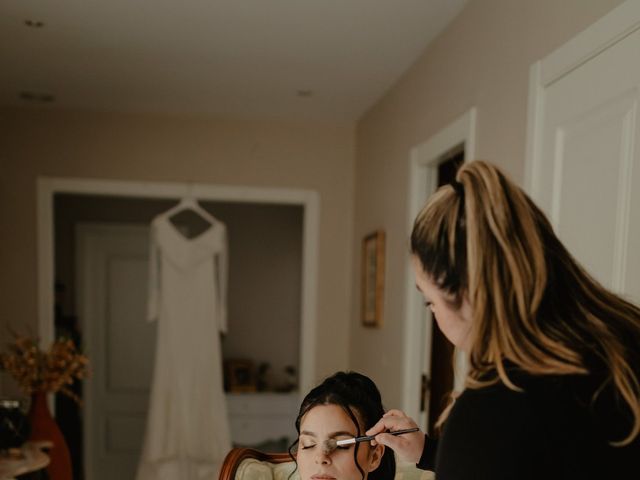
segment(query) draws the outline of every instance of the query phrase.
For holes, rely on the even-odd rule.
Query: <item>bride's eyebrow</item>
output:
[[[346,436],[353,437],[355,436],[353,432],[343,431],[336,431],[338,432],[333,432],[328,435],[329,438],[332,438],[340,436]]]

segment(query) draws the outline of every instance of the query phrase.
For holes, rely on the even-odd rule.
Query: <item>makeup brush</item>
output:
[[[369,436],[364,436],[356,437],[345,439],[338,440],[334,439],[329,439],[324,442],[324,450],[330,452],[341,446],[349,445],[361,442],[368,441],[375,439],[376,434]],[[404,429],[391,432],[379,432],[382,433],[388,433],[392,435],[397,435],[419,431],[419,427],[414,427],[416,428]]]

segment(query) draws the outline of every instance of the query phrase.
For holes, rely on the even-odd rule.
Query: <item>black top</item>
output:
[[[608,442],[622,439],[630,432],[633,422],[629,409],[621,399],[617,400],[609,383],[595,402],[591,402],[592,394],[602,383],[601,376],[589,375],[533,376],[517,370],[510,370],[509,376],[513,383],[522,388],[522,392],[513,391],[501,383],[480,389],[467,389],[459,397],[444,425],[441,437],[436,441],[427,437],[419,468],[435,471],[437,480],[482,479],[537,479],[599,479],[640,478],[640,435],[626,447],[613,447]]]

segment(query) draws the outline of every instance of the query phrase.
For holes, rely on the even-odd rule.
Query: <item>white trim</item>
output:
[[[565,143],[566,133],[564,128],[558,128],[555,133],[553,160],[553,182],[551,186],[551,203],[550,220],[553,227],[556,231],[559,227],[560,223],[561,197],[562,187],[562,179],[565,169],[564,163],[565,153]]]
[[[465,147],[465,162],[475,158],[476,118],[477,114],[475,106],[461,116],[448,126],[433,136],[427,141],[411,149],[409,163],[409,177],[408,181],[409,191],[407,219],[407,232],[411,231],[414,220],[429,195],[435,191],[437,179],[437,163],[444,154],[462,143]],[[423,332],[422,325],[416,321],[422,308],[422,300],[416,291],[411,262],[407,261],[406,266],[404,350],[403,367],[404,374],[403,383],[403,411],[418,421],[420,414],[419,404],[422,368],[422,359],[425,354],[426,346],[430,344],[431,332]]]
[[[542,128],[544,88],[541,79],[541,61],[537,61],[531,66],[529,80],[528,110],[526,144],[524,184],[525,191],[533,198],[537,198],[538,191],[533,189],[539,187],[539,163],[537,160],[539,157],[539,147],[541,143],[540,139]]]
[[[543,59],[534,63],[530,69],[527,132],[525,164],[525,189],[534,200],[539,199],[539,147],[542,143],[542,124],[544,113],[544,104],[545,88],[627,36],[640,28],[640,2],[636,0],[627,0],[572,39]]]
[[[53,204],[55,194],[62,193],[119,196],[143,198],[180,198],[188,194],[201,200],[301,205],[304,210],[303,233],[301,305],[301,330],[299,380],[301,393],[311,388],[315,377],[318,261],[319,241],[320,200],[317,192],[309,190],[284,188],[266,188],[201,184],[189,184],[174,182],[143,182],[89,179],[51,178],[41,177],[37,183],[38,212],[37,216],[38,256],[38,329],[40,340],[47,346],[54,338],[54,300],[53,293],[54,271]]]
[[[540,77],[542,85],[546,87],[616,43],[636,30],[640,28],[640,3],[636,0],[628,0],[617,7],[558,49],[550,54],[542,60]]]
[[[629,250],[628,246],[629,228],[631,211],[631,199],[633,171],[633,153],[635,149],[635,134],[637,127],[637,102],[633,102],[633,106],[624,117],[623,138],[623,148],[621,154],[621,162],[618,182],[621,187],[618,193],[618,201],[615,230],[614,263],[612,275],[612,287],[615,292],[622,293],[626,291],[626,275],[628,263],[627,254]]]
[[[53,187],[47,179],[37,178],[37,236],[38,246],[37,250],[38,272],[38,334],[41,345],[47,349],[54,337],[54,263],[53,246],[54,242],[53,233],[53,213],[52,202],[54,191]]]
[[[315,375],[315,359],[317,331],[317,290],[318,268],[320,204],[318,194],[314,192],[307,192],[304,204],[304,211],[302,271],[302,305],[301,328],[301,340],[299,352],[299,356],[301,363],[300,367],[299,390],[301,396],[313,388]]]

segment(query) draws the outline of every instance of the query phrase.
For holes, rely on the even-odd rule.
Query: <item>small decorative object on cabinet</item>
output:
[[[224,361],[225,385],[228,392],[255,392],[257,389],[257,381],[254,363],[250,360],[245,360],[233,359]]]
[[[4,451],[14,448],[20,448],[27,439],[30,432],[28,419],[20,407],[20,401],[13,399],[0,399],[0,451]]]

